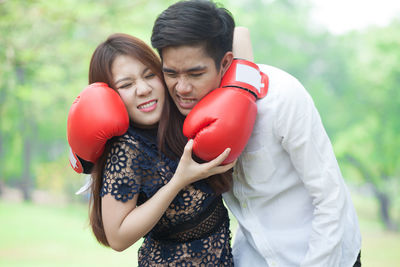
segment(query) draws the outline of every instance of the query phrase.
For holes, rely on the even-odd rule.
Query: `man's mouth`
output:
[[[195,98],[185,98],[178,96],[177,97],[178,103],[180,107],[187,109],[191,109],[192,108],[196,105],[197,101],[197,99]]]

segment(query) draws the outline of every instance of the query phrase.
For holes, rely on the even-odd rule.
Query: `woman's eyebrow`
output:
[[[115,84],[116,84],[122,81],[129,80],[131,79],[129,77],[125,77],[120,79],[116,81],[115,80]]]

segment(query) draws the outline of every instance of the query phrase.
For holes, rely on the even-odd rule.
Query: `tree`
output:
[[[63,0],[59,1],[31,0],[0,1],[0,59],[2,63],[0,69],[0,179],[20,187],[25,199],[29,200],[31,190],[36,184],[39,166],[48,162],[63,162],[68,166],[68,146],[66,140],[66,121],[69,108],[75,97],[87,84],[87,76],[90,57],[96,46],[110,34],[116,32],[130,33],[148,42],[153,21],[158,13],[156,7],[161,11],[173,1],[111,1],[107,0],[95,1]],[[68,179],[75,174],[66,172],[64,179]],[[49,182],[53,177],[46,177]],[[47,179],[39,179],[43,183]],[[61,156],[65,161],[60,161]]]
[[[398,44],[400,43],[398,22],[387,28],[377,28],[362,32],[356,32],[343,36],[333,36],[309,21],[309,8],[306,3],[287,0],[283,1],[249,0],[244,2],[233,2],[233,12],[237,22],[250,28],[256,61],[279,67],[290,73],[300,80],[313,97],[323,120],[326,129],[331,139],[345,178],[350,182],[361,184],[366,182],[372,186],[374,194],[380,205],[380,214],[386,229],[396,229],[396,224],[390,214],[391,204],[398,197],[399,181],[399,159],[398,154],[400,142],[398,133],[400,132],[398,115],[400,106],[398,89],[400,63]],[[357,178],[353,178],[355,169],[358,173]]]
[[[400,80],[400,52],[398,48],[400,41],[400,23],[396,22],[385,28],[376,28],[364,33],[355,33],[344,38],[350,39],[353,48],[349,54],[348,61],[349,68],[354,81],[352,93],[343,99],[351,108],[352,115],[355,119],[352,125],[344,130],[338,139],[337,145],[341,158],[346,160],[347,168],[355,168],[359,173],[361,178],[371,186],[380,206],[380,215],[387,229],[394,230],[398,229],[398,222],[394,221],[391,212],[391,206],[394,200],[398,196],[400,184],[400,159],[399,155],[400,145],[400,122],[399,118],[400,110],[400,94],[398,87]]]

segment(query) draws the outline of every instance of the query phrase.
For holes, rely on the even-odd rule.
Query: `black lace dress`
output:
[[[184,188],[174,199],[158,223],[145,237],[138,256],[140,266],[233,266],[230,242],[229,220],[228,213],[223,203],[220,195],[216,196],[205,181],[199,181]],[[117,200],[125,202],[136,194],[139,194],[137,206],[141,204],[151,197],[172,178],[177,166],[177,162],[170,159],[163,155],[159,156],[156,144],[156,132],[151,130],[143,130],[135,128],[129,128],[128,132],[115,142],[107,158],[103,179],[103,185],[101,195],[111,194]]]

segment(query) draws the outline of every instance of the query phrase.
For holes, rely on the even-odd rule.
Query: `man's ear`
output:
[[[221,61],[220,69],[221,73],[221,77],[223,76],[230,66],[233,60],[233,55],[232,51],[227,51]]]

